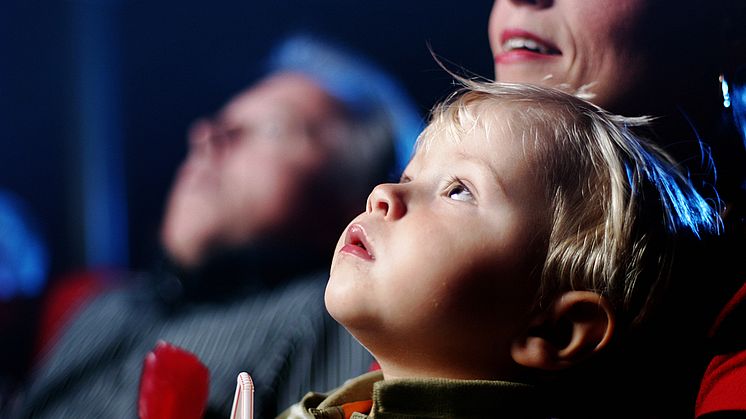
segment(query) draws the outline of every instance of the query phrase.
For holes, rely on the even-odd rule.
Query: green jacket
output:
[[[546,418],[550,416],[544,411],[547,407],[535,387],[525,384],[501,381],[437,379],[400,379],[383,381],[381,372],[371,372],[363,375],[349,381],[329,394],[309,393],[297,404],[292,406],[278,417],[285,419],[345,419],[342,405],[347,403],[373,399],[373,406],[370,413],[353,413],[351,419],[375,418],[380,419],[407,418]]]

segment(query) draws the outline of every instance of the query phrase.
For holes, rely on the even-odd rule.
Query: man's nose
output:
[[[381,184],[375,187],[368,198],[367,205],[367,212],[370,214],[379,214],[383,216],[386,221],[393,221],[401,218],[406,214],[407,210],[405,192],[402,188],[402,184],[395,184],[390,183],[386,184]]]
[[[187,134],[189,146],[192,151],[206,151],[206,149],[210,147],[211,140],[214,134],[214,130],[212,124],[208,118],[200,118],[191,124]]]

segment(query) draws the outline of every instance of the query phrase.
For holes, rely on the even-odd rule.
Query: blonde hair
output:
[[[627,118],[611,114],[584,100],[561,91],[540,86],[460,80],[465,86],[433,110],[430,123],[418,140],[418,149],[426,148],[430,138],[440,133],[456,140],[471,129],[482,128],[490,139],[494,123],[523,138],[524,147],[533,146],[532,161],[536,174],[543,183],[550,210],[550,220],[545,262],[537,274],[540,278],[537,310],[563,292],[571,290],[592,290],[606,297],[614,307],[620,320],[632,326],[640,322],[657,294],[667,284],[674,247],[674,237],[682,234],[697,237],[701,234],[719,232],[720,221],[715,208],[696,191],[671,157],[655,145],[634,135],[629,128],[648,124],[648,118]],[[504,120],[495,118],[490,105],[506,111]]]

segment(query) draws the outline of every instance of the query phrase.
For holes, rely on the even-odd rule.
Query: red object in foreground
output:
[[[138,407],[140,419],[199,419],[203,417],[207,402],[209,386],[209,372],[206,366],[193,354],[161,340],[152,351],[145,357],[140,385],[140,390]]]

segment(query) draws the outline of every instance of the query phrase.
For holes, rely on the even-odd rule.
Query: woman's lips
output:
[[[343,247],[340,250],[340,252],[349,253],[362,259],[367,260],[374,260],[375,258],[365,232],[362,226],[358,224],[353,224],[348,228]]]
[[[494,58],[496,63],[503,64],[521,62],[532,60],[557,58],[562,55],[561,51],[553,44],[549,41],[527,31],[519,29],[507,29],[501,33],[500,51]]]

